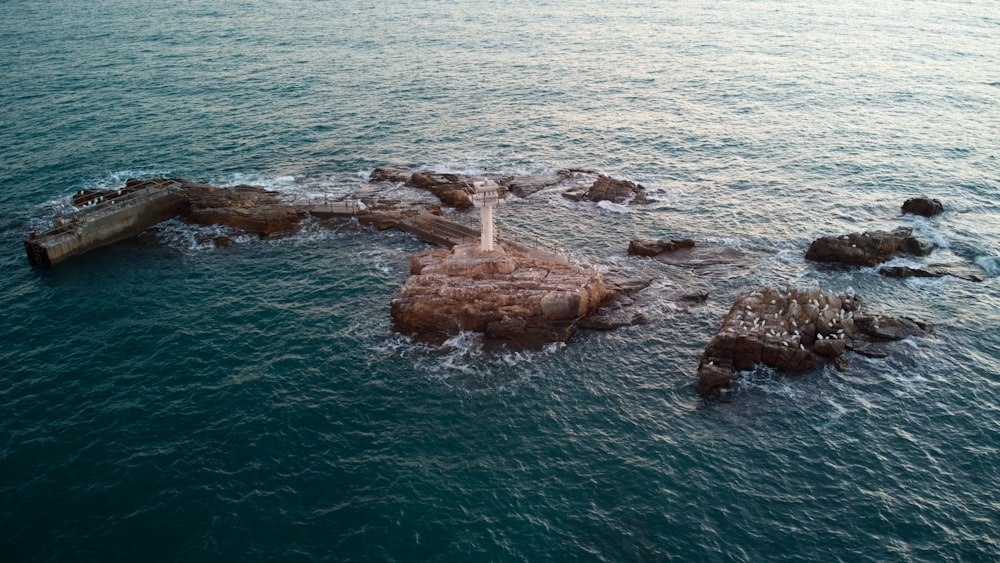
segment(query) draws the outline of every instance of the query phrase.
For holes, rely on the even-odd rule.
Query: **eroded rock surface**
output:
[[[494,252],[482,253],[477,244],[455,246],[450,250],[428,250],[415,255],[411,261],[411,274],[390,307],[395,329],[418,339],[438,343],[462,331],[481,332],[489,340],[506,342],[521,347],[538,347],[548,343],[566,341],[582,319],[612,296],[600,273],[562,263],[542,261],[500,244]]]
[[[825,292],[817,288],[805,289],[789,288],[785,293],[773,288],[761,288],[741,296],[733,305],[717,333],[708,344],[699,364],[698,393],[704,396],[716,396],[729,386],[733,372],[751,369],[759,364],[790,371],[808,370],[825,360],[841,361],[842,354],[849,349],[863,354],[873,348],[873,343],[923,335],[930,330],[929,325],[908,319],[887,318],[862,312],[860,300],[857,296],[837,295]],[[871,354],[880,355],[877,347]]]
[[[858,266],[874,266],[901,254],[924,256],[930,253],[934,247],[932,243],[919,240],[912,236],[912,228],[901,227],[891,231],[875,231],[837,236],[823,237],[812,242],[804,257],[813,261],[837,263]]]

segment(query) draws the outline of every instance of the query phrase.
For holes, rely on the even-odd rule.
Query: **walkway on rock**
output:
[[[309,206],[306,212],[320,219],[357,217],[370,223],[387,222],[397,229],[414,235],[427,242],[446,247],[477,242],[481,237],[478,229],[449,220],[439,215],[424,211],[411,215],[399,214],[378,210],[370,210],[353,200]],[[541,260],[568,263],[568,257],[544,250],[535,245],[531,246],[500,239],[499,241],[514,249],[519,250]]]

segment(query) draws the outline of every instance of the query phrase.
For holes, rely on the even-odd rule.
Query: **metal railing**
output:
[[[332,212],[338,209],[342,209],[352,215],[357,215],[369,208],[359,199],[349,199],[330,201],[325,197],[322,203],[310,198],[305,203],[305,207],[307,212],[311,213],[315,211],[328,211]],[[300,204],[297,195],[293,199],[293,206],[300,207]]]

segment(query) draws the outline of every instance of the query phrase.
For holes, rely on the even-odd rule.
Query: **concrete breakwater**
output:
[[[70,212],[54,218],[51,227],[41,232],[32,231],[24,243],[27,256],[33,264],[41,266],[53,266],[70,258],[137,235],[144,230],[176,215],[187,201],[181,190],[181,183],[173,180],[160,179],[133,183],[120,190],[93,192],[81,191],[74,197]]]

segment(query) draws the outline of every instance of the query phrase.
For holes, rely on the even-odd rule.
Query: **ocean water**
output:
[[[996,561],[1000,555],[1000,11],[995,2],[572,1],[336,1],[38,2],[0,1],[0,250],[0,560],[770,561]],[[254,182],[301,198],[350,193],[382,164],[471,173],[485,168],[505,175],[584,167],[644,184],[657,202],[641,207],[573,203],[552,192],[510,202],[498,211],[501,232],[559,243],[582,265],[655,280],[640,305],[652,324],[609,332],[580,331],[566,344],[531,352],[483,351],[474,335],[459,335],[440,350],[416,344],[390,331],[389,303],[407,277],[409,256],[428,245],[402,233],[369,231],[349,224],[263,241],[237,236],[226,249],[204,243],[215,231],[168,223],[141,237],[44,271],[29,266],[21,240],[80,188],[120,186],[126,178],[168,175],[228,185]],[[729,400],[709,403],[695,394],[697,360],[736,296],[759,285],[854,289],[874,311],[933,322],[931,336],[901,341],[883,360],[852,356],[843,372],[828,365],[800,375],[761,369],[740,374]],[[899,259],[900,264],[976,264],[987,280],[886,279],[871,269],[826,269],[801,258],[810,241],[820,236],[906,225],[940,247],[928,258]],[[742,259],[695,272],[625,255],[630,238],[688,238],[738,249]],[[947,211],[933,220],[899,214],[901,201],[920,194],[941,199]],[[693,286],[710,291],[704,305],[678,305],[668,295]]]

